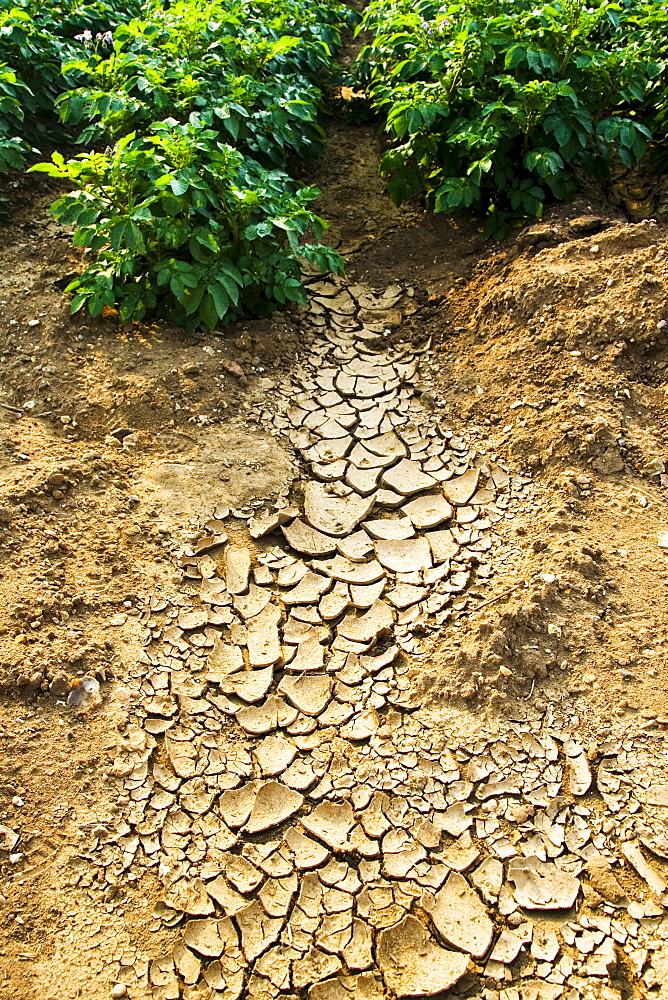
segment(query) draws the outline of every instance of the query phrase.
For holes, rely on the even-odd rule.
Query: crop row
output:
[[[291,167],[323,150],[322,81],[328,79],[349,11],[339,4],[291,0],[181,0],[172,4],[99,1],[85,8],[69,0],[38,6],[36,0],[25,0],[22,9],[6,9],[0,33],[0,57],[5,63],[2,153],[5,166],[19,166],[27,144],[41,146],[58,134],[55,118],[89,150],[67,161],[58,153],[32,168],[66,180],[71,189],[52,206],[57,219],[74,228],[73,243],[85,250],[85,269],[67,289],[74,293],[73,311],[85,306],[95,316],[106,307],[117,308],[122,321],[157,315],[190,329],[212,329],[249,311],[261,314],[282,303],[305,299],[300,277],[304,259],[324,271],[342,269],[340,257],[320,242],[325,223],[309,208],[318,192],[293,180]]]
[[[657,0],[560,0],[541,4],[526,0],[467,0],[455,4],[424,0],[370,0],[361,27],[372,36],[360,54],[359,71],[373,106],[381,113],[392,143],[380,166],[397,204],[421,192],[435,212],[448,212],[468,208],[487,217],[487,233],[502,233],[510,222],[540,214],[548,198],[571,198],[582,171],[604,181],[614,155],[630,168],[639,162],[651,140],[664,142],[668,123],[668,10]]]

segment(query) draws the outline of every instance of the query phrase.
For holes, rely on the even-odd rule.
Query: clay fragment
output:
[[[399,998],[429,996],[449,990],[467,972],[469,956],[438,947],[421,922],[410,914],[398,923],[380,933],[378,943],[377,961],[385,983]]]
[[[335,580],[350,584],[365,585],[373,583],[380,579],[384,574],[383,568],[376,559],[365,562],[353,562],[337,554],[333,559],[314,561],[312,565],[320,571]]]
[[[336,543],[333,538],[312,527],[300,518],[296,518],[291,524],[282,526],[282,531],[289,545],[299,553],[313,557],[327,555],[336,551]]]
[[[286,605],[316,603],[320,598],[331,586],[331,580],[325,576],[309,571],[295,587],[280,596]]]
[[[278,825],[283,822],[299,810],[304,800],[301,794],[277,781],[268,781],[259,787],[250,817],[244,829],[247,833],[258,833]]]
[[[372,510],[375,500],[374,496],[362,497],[354,492],[341,496],[329,490],[325,484],[310,481],[305,488],[304,503],[306,521],[315,529],[331,536],[342,537],[349,535],[354,529]]]
[[[338,628],[338,634],[346,638],[359,642],[370,642],[391,629],[394,619],[391,607],[382,600],[377,600],[368,611],[359,617],[349,616],[345,618]]]
[[[251,558],[248,549],[231,546],[225,551],[225,580],[228,591],[235,596],[244,593],[248,588],[251,565]]]
[[[416,529],[420,530],[434,528],[452,516],[453,508],[441,494],[425,494],[411,501],[402,508],[402,513],[406,515]]]
[[[563,871],[551,862],[541,862],[536,856],[511,860],[508,869],[508,880],[515,884],[514,897],[518,904],[529,909],[547,910],[560,909],[570,909],[574,904],[579,892],[580,884],[578,879]]]
[[[268,696],[262,704],[249,706],[236,712],[237,723],[250,735],[262,735],[278,728],[291,725],[297,717],[297,710],[288,705],[280,698]]]
[[[284,676],[279,684],[278,689],[298,710],[309,716],[316,716],[325,708],[330,698],[332,683],[331,678],[326,674],[312,675],[307,675],[301,676]]]
[[[331,621],[347,610],[351,603],[349,590],[347,585],[341,581],[337,581],[332,589],[322,597],[319,606],[320,615],[327,621]]]
[[[444,482],[442,488],[445,496],[452,504],[459,505],[467,505],[475,493],[477,488],[479,477],[479,469],[471,469],[462,475]]]
[[[372,538],[376,539],[395,540],[411,538],[415,536],[415,531],[409,518],[403,517],[401,518],[386,518],[375,520],[368,520],[364,522],[362,526]]]
[[[423,904],[430,914],[439,933],[448,944],[470,954],[475,958],[480,958],[487,952],[492,941],[494,926],[480,897],[461,874],[452,871],[445,884],[432,901],[423,897]]]
[[[323,802],[310,814],[303,818],[302,823],[307,830],[326,844],[333,850],[338,851],[345,850],[348,846],[348,835],[354,823],[354,815],[350,803],[346,802],[339,803]]]
[[[235,694],[244,701],[249,703],[258,702],[266,695],[270,688],[273,680],[273,669],[271,666],[260,670],[244,670],[226,677],[221,685],[222,690],[228,694]]]
[[[391,490],[404,496],[409,496],[434,486],[437,482],[433,477],[423,471],[418,463],[409,459],[404,459],[383,473],[382,483]]]
[[[433,560],[435,564],[439,564],[451,559],[455,558],[459,551],[459,546],[455,540],[450,530],[444,529],[445,530],[431,531],[426,533],[425,537],[427,538],[431,551]]]
[[[403,540],[388,540],[380,539],[375,541],[374,546],[377,560],[385,568],[398,573],[410,573],[417,572],[432,567],[432,562],[429,544],[426,538],[419,537]]]
[[[297,755],[297,749],[293,743],[281,736],[269,736],[257,745],[253,751],[253,755],[262,774],[268,777],[280,774],[286,770]]]
[[[230,919],[226,917],[220,920],[209,918],[189,920],[185,926],[183,940],[187,946],[202,956],[218,958],[229,948],[238,946],[238,937]]]
[[[247,621],[248,630],[247,643],[250,664],[254,667],[261,667],[270,666],[280,661],[281,653],[280,636],[278,626],[281,619],[281,612],[277,605],[268,603],[262,612]]]

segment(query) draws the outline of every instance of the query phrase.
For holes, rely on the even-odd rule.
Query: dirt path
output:
[[[491,1000],[625,1000],[664,996],[668,972],[668,825],[666,548],[666,294],[668,241],[658,225],[633,225],[588,200],[561,209],[500,247],[481,246],[475,224],[392,207],[375,172],[380,140],[373,129],[335,122],[328,157],[316,175],[333,240],[349,261],[346,282],[312,282],[309,309],[237,325],[223,337],[189,337],[163,326],[68,318],[58,284],[80,262],[48,219],[49,182],[16,190],[17,214],[4,235],[0,319],[3,324],[0,610],[2,920],[0,997],[52,999],[121,997],[341,1000],[346,997],[465,996]],[[85,680],[99,682],[103,704],[87,714],[65,704]]]

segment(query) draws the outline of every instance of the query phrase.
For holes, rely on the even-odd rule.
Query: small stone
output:
[[[71,686],[71,680],[67,674],[63,672],[58,672],[53,678],[49,686],[50,693],[57,698],[63,698],[69,693]]]

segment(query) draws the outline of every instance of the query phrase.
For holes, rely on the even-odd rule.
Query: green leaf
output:
[[[223,281],[208,286],[208,291],[211,296],[219,319],[223,321],[228,311],[231,297],[228,295],[227,286],[223,287]],[[239,296],[239,291],[236,287],[236,298],[232,300],[237,305]]]
[[[526,54],[524,47],[520,45],[515,45],[510,48],[506,54],[504,65],[506,69],[512,69],[520,65],[525,60]]]
[[[180,197],[184,195],[190,188],[190,182],[177,176],[170,178],[170,188],[175,196]]]
[[[217,309],[217,307],[211,294],[208,290],[203,297],[199,309],[199,315],[204,324],[209,330],[213,330],[216,326],[220,318]]]

